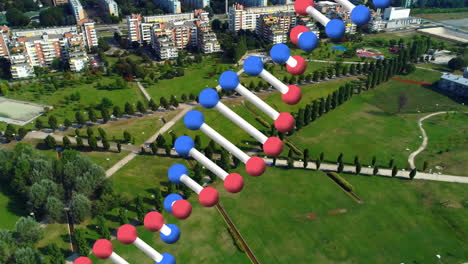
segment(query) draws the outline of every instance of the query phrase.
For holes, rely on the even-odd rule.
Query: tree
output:
[[[361,170],[361,165],[358,161],[356,164],[356,174],[360,174]]]
[[[294,162],[292,149],[289,149],[287,161],[287,167],[290,168],[288,169],[293,168],[293,162]]]
[[[43,128],[43,123],[41,119],[36,119],[35,124],[36,129],[40,130],[41,129]]]
[[[224,169],[225,171],[229,171],[230,167],[231,159],[230,161],[230,156],[228,152],[223,150],[224,151],[221,151],[220,167]]]
[[[394,164],[394,159],[392,158],[389,163],[389,168],[392,168]]]
[[[163,206],[162,205],[162,198],[161,191],[159,186],[158,185],[155,189],[154,196],[154,202],[155,210],[157,211],[161,211]]]
[[[417,173],[417,169],[415,168],[414,168],[410,171],[409,176],[411,180],[413,180]]]
[[[104,216],[100,215],[98,215],[96,220],[97,222],[97,231],[100,236],[100,238],[109,239],[110,239],[110,236],[109,227]]]
[[[84,147],[83,139],[81,137],[77,137],[76,140],[77,144],[77,148],[79,149],[83,149]]]
[[[120,209],[119,207],[118,213],[118,217],[120,225],[128,224],[129,223],[128,218],[127,211],[129,211],[125,208],[121,207]]]
[[[378,166],[376,166],[373,168],[373,172],[372,175],[374,175],[374,176],[378,174],[379,170]]]
[[[404,108],[406,106],[408,101],[408,97],[404,94],[400,94],[398,98],[398,112],[401,112],[402,108]]]
[[[132,139],[132,138],[131,134],[127,131],[125,130],[123,133],[124,141],[128,143],[130,143]]]
[[[88,127],[87,130],[87,136],[90,137],[94,136],[94,130],[90,127]]]
[[[303,167],[306,168],[307,168],[309,157],[309,149],[305,149],[303,152]]]
[[[108,108],[102,108],[101,111],[101,115],[104,123],[106,123],[110,120],[110,116]]]
[[[70,207],[70,215],[74,222],[79,223],[83,221],[89,216],[91,209],[91,203],[88,198],[84,195],[79,193],[74,193],[71,200]]]
[[[101,139],[105,139],[106,138],[107,140],[107,134],[103,128],[99,127],[98,130],[99,136],[100,134]]]
[[[324,152],[321,152],[320,155],[320,160],[323,161],[324,159],[324,154],[325,156]]]
[[[42,239],[44,234],[44,231],[38,223],[31,217],[20,217],[16,223],[15,226],[15,230],[16,236],[19,242],[28,243],[34,244],[35,243]]]
[[[196,135],[194,140],[194,144],[195,148],[200,149],[201,147],[201,139],[199,135]]]
[[[372,158],[371,165],[374,166],[375,166],[376,162],[376,157],[375,154]]]
[[[337,163],[339,163],[343,162],[343,152],[342,154],[341,152],[337,158]]]
[[[165,152],[167,156],[170,156],[171,154],[171,147],[168,145],[166,145],[165,148]]]
[[[87,256],[90,250],[87,242],[85,236],[85,231],[81,229],[75,229],[74,234],[74,238],[78,253],[82,256]]]
[[[83,115],[80,111],[77,111],[75,114],[75,118],[77,123],[80,125],[84,125],[86,122],[86,121]]]
[[[71,142],[69,138],[67,137],[69,136],[64,136],[62,140],[63,144],[63,146],[65,149],[69,149],[71,146]]]
[[[47,198],[46,205],[46,211],[48,216],[53,220],[58,222],[59,221],[63,220],[64,214],[64,206],[63,202],[54,196],[50,196]]]
[[[148,103],[149,108],[153,111],[157,111],[158,110],[158,106],[154,101],[153,99],[150,99],[149,104]]]
[[[38,264],[42,263],[41,257],[40,256],[35,250],[30,247],[20,247],[15,251],[14,256],[14,263],[17,264]]]
[[[54,115],[50,115],[52,116],[49,116],[48,121],[48,123],[51,129],[56,130],[58,127],[58,123],[57,119]]]
[[[422,171],[426,171],[428,167],[428,162],[426,161],[424,161]]]
[[[118,141],[117,146],[118,153],[121,153],[121,143],[119,142]]]
[[[319,170],[321,165],[321,161],[322,162],[320,158],[316,160],[316,169]]]
[[[448,63],[448,67],[453,71],[461,69],[464,65],[464,61],[462,57],[454,57],[456,58],[452,58]]]
[[[395,177],[397,175],[398,171],[398,169],[396,165],[394,166],[393,166],[391,175],[393,176],[391,177]]]
[[[137,217],[139,221],[143,221],[146,212],[145,211],[145,210],[142,197],[138,195],[135,199],[134,202],[135,207],[135,211],[137,215]]]
[[[30,22],[30,21],[29,17],[25,15],[19,10],[15,8],[12,8],[8,9],[5,15],[8,22],[10,26],[16,27],[20,27],[28,25]]]
[[[120,107],[118,106],[114,106],[113,111],[113,116],[117,118],[121,118],[122,117],[122,113]]]
[[[93,136],[92,136],[88,138],[88,144],[92,151],[93,150],[97,150],[98,148],[98,146],[96,138]]]
[[[355,164],[359,163],[359,157],[356,155],[354,158],[354,164],[357,165]]]
[[[338,173],[341,173],[343,171],[344,167],[343,161],[342,163],[341,161],[338,165],[337,170]]]
[[[93,108],[90,108],[88,112],[88,117],[91,122],[95,122],[97,121],[97,117],[95,112]]]
[[[146,112],[146,108],[144,104],[140,101],[138,101],[137,104],[137,108],[138,112],[142,113],[140,114],[145,114]]]
[[[103,138],[102,141],[103,149],[106,150],[106,151],[110,149],[110,145],[109,141],[105,138]]]
[[[177,108],[179,104],[177,100],[173,94],[170,99],[170,104],[173,106]]]
[[[64,125],[67,130],[69,127],[72,127],[72,123],[67,117],[64,121]]]
[[[165,97],[161,97],[160,100],[160,105],[166,109],[168,109],[170,105],[169,104]]]
[[[5,130],[4,135],[4,137],[8,140],[6,141],[11,141],[15,139],[16,131],[16,130],[13,125],[9,124],[8,124]]]
[[[135,111],[132,105],[128,102],[125,105],[124,110],[127,115],[134,115],[135,113]]]
[[[54,137],[50,135],[49,135],[44,139],[44,143],[49,149],[53,149],[55,148],[57,144],[56,145],[56,141]]]
[[[49,264],[61,264],[65,263],[65,258],[61,250],[57,245],[56,243],[51,243],[53,244],[49,244],[46,248],[47,255],[49,258]]]
[[[98,41],[98,49],[103,52],[104,52],[110,49],[110,45],[109,44],[104,38],[99,38]]]
[[[20,139],[23,139],[26,135],[28,133],[28,129],[24,128],[25,127],[20,127],[18,130],[18,135]]]

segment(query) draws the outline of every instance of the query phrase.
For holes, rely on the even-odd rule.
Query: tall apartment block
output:
[[[0,27],[0,57],[8,57],[9,55],[8,45],[9,35],[9,28],[1,26]]]
[[[70,0],[70,6],[73,14],[77,22],[85,18],[85,15],[84,10],[81,4],[80,0]]]
[[[70,1],[66,0],[53,0],[53,2],[54,6],[58,6],[61,5],[66,4]]]
[[[178,0],[153,0],[154,3],[158,6],[162,7],[166,12],[176,14],[181,13],[181,2]]]
[[[87,22],[82,25],[82,29],[83,37],[85,45],[89,51],[92,47],[97,47],[98,45],[98,38],[96,33],[95,26],[94,22]]]
[[[267,0],[239,0],[238,3],[244,6],[249,7],[262,7],[267,6]]]
[[[119,16],[119,11],[118,4],[113,0],[99,0],[99,3],[103,9],[104,10],[110,14],[112,16]]]
[[[261,15],[265,14],[269,14],[281,12],[294,12],[294,6],[292,5],[267,6],[263,7],[247,7],[247,8],[240,4],[235,4],[229,8],[228,14],[229,28],[231,31],[248,30],[254,31],[257,26],[257,20]]]
[[[183,0],[182,3],[185,6],[187,6],[191,8],[192,9],[202,9],[206,7],[206,6],[210,6],[210,0]]]
[[[292,27],[296,25],[297,18],[294,13],[284,13],[280,12],[275,14],[267,15],[262,15],[258,18],[257,23],[256,31],[257,35],[267,42],[275,44],[280,43],[286,43],[288,39],[289,32]]]

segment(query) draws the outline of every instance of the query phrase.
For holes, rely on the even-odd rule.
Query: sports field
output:
[[[0,98],[0,121],[5,121],[3,122],[18,124],[22,125],[26,124],[34,118],[39,115],[44,111],[44,106],[39,105],[27,102],[16,101],[3,98]]]

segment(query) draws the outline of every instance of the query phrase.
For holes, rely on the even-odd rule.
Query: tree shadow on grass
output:
[[[8,186],[0,185],[0,193],[4,194],[6,196],[10,199],[8,202],[7,206],[7,210],[11,213],[17,216],[22,216],[26,215],[26,209],[25,205],[21,201],[20,197],[11,190]]]

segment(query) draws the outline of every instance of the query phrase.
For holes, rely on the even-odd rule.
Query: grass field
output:
[[[454,20],[459,19],[464,19],[468,17],[468,12],[451,12],[447,13],[441,13],[421,14],[416,14],[413,16],[418,17],[433,21]]]
[[[1,229],[13,229],[18,218],[27,214],[25,210],[24,206],[19,203],[14,199],[13,195],[7,186],[0,186],[0,213],[1,217],[0,226]]]
[[[428,161],[429,167],[434,171],[439,171],[445,174],[460,175],[464,175],[468,176],[468,114],[457,113],[455,114],[445,114],[429,118],[423,122],[423,126],[429,138],[427,148],[416,157],[416,165],[420,168],[422,168],[424,161]],[[441,170],[436,169],[436,167],[441,167]]]

